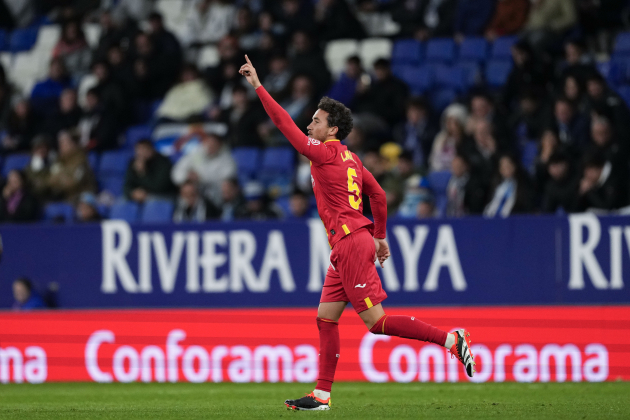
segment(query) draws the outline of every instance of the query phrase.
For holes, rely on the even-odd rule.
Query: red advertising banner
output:
[[[318,338],[315,309],[187,310],[166,310],[49,311],[25,313],[0,313],[0,383],[68,381],[129,382],[133,381],[246,382],[313,382],[317,379]],[[630,380],[630,306],[590,306],[586,307],[450,308],[389,308],[387,313],[413,316],[445,330],[465,327],[470,330],[478,373],[469,380],[458,362],[442,347],[421,342],[371,334],[352,310],[347,311],[340,321],[341,351],[336,381],[404,382],[421,381],[525,382]]]

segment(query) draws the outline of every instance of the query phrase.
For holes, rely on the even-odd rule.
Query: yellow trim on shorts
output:
[[[372,307],[373,307],[373,305],[369,297],[366,297],[364,300],[367,305],[368,309]]]
[[[350,230],[348,228],[346,224],[344,224],[343,226],[342,224],[342,229],[343,229],[346,235],[350,234]]]

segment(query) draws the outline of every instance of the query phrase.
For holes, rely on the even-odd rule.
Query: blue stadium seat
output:
[[[172,217],[174,209],[174,205],[171,201],[163,200],[150,200],[145,203],[141,212],[141,221],[144,223],[163,223],[172,221]]]
[[[489,86],[497,88],[505,84],[512,68],[512,62],[505,60],[492,60],[487,63],[486,70],[486,80]]]
[[[436,113],[441,114],[447,106],[454,102],[457,97],[457,92],[452,89],[437,89],[431,93],[431,104],[433,108]]]
[[[98,173],[100,158],[100,154],[97,152],[93,151],[88,153],[88,161],[90,166],[92,170],[95,174]]]
[[[620,32],[615,39],[613,50],[613,56],[622,55],[630,55],[630,32]]]
[[[119,201],[112,206],[110,214],[110,219],[120,219],[128,222],[129,223],[134,223],[138,221],[140,211],[139,207],[136,203],[129,201]]]
[[[236,148],[232,151],[232,155],[236,162],[238,167],[239,176],[243,176],[250,179],[255,178],[256,175],[260,167],[260,161],[261,149],[250,147],[242,147],[240,148]]]
[[[630,63],[630,57],[620,57],[618,56],[609,61],[606,75],[604,76],[608,82],[612,85],[617,86],[623,85],[629,81]]]
[[[295,163],[295,155],[292,148],[282,147],[276,147],[274,148],[268,148],[264,151],[262,160],[261,171],[268,174],[293,174]]]
[[[14,154],[7,156],[2,169],[2,174],[5,178],[9,172],[14,169],[21,170],[29,164],[30,160],[30,155],[26,153],[20,153],[18,154]]]
[[[290,197],[281,197],[275,200],[275,204],[281,209],[284,217],[288,217],[290,214]]]
[[[152,129],[149,125],[136,125],[138,126],[133,126],[127,129],[125,136],[126,140],[123,146],[128,149],[133,149],[136,143],[143,139],[151,139]]]
[[[459,92],[467,92],[474,83],[475,81],[475,75],[466,67],[458,65],[452,66],[448,66],[439,64],[433,66],[433,70],[435,85],[436,87],[453,89]]]
[[[448,200],[447,196],[444,194],[440,194],[442,195],[438,195],[435,199],[435,207],[437,211],[438,217],[445,217],[446,215]]]
[[[455,56],[456,49],[456,45],[453,39],[449,38],[435,38],[428,41],[426,51],[426,57],[425,57],[428,62],[443,62],[450,63],[454,60]]]
[[[409,85],[412,94],[416,95],[424,93],[430,90],[433,86],[434,77],[432,67],[424,65],[426,66],[414,67],[407,67],[403,70],[401,79]]]
[[[0,51],[6,51],[7,47],[8,47],[7,42],[8,36],[7,32],[1,29],[0,30]],[[7,70],[6,68],[5,71]]]
[[[18,29],[14,29],[10,36],[9,41],[9,51],[14,52],[29,51],[35,44],[37,39],[39,28],[37,27],[27,27],[29,28]]]
[[[525,169],[531,172],[534,168],[534,163],[538,154],[538,145],[536,141],[529,141],[524,143],[522,147],[521,156],[521,163]]]
[[[433,172],[428,175],[428,179],[429,185],[432,191],[437,195],[441,195],[445,194],[448,183],[451,177],[450,171],[436,171],[438,172]]]
[[[113,151],[102,152],[98,173],[103,176],[116,175],[124,175],[126,171],[130,161],[133,156],[133,151],[127,150],[117,150]]]
[[[496,39],[492,45],[491,56],[494,59],[502,59],[504,60],[512,58],[511,53],[511,49],[512,45],[518,41],[518,37],[514,36],[505,36]]]
[[[616,91],[626,104],[626,105],[630,107],[630,96],[630,85],[624,85],[616,87]]]
[[[480,62],[482,63],[486,61],[488,57],[489,45],[485,38],[478,37],[470,38],[465,38],[460,45],[458,59],[461,61],[469,61]]]
[[[107,191],[116,197],[119,197],[123,195],[124,185],[125,179],[124,175],[118,174],[110,174],[108,175],[100,175],[97,177],[99,186],[101,191]]]
[[[414,39],[405,39],[403,40],[399,40],[395,42],[393,47],[391,61],[393,65],[415,64],[419,64],[422,56],[422,44]]]
[[[47,222],[56,222],[63,221],[66,223],[73,223],[75,215],[75,210],[73,206],[69,204],[65,203],[49,203],[44,209],[44,220]]]

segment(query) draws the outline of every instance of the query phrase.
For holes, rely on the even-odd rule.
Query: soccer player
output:
[[[340,350],[338,322],[349,301],[370,332],[431,342],[445,347],[460,360],[469,376],[473,376],[475,363],[470,348],[470,334],[463,329],[448,333],[423,322],[412,316],[385,315],[381,302],[387,297],[375,267],[376,258],[382,266],[390,255],[386,237],[387,206],[385,193],[370,172],[364,168],[357,155],[349,151],[340,141],[346,138],[353,126],[351,111],[339,102],[326,97],[321,100],[309,126],[307,136],[296,126],[289,115],[269,94],[261,84],[251,60],[245,56],[247,62],[238,70],[255,89],[269,117],[297,150],[311,161],[312,182],[319,214],[325,226],[332,251],[316,319],[320,338],[319,373],[315,390],[302,398],[284,401],[287,407],[296,410],[328,410],[330,406],[330,394]],[[375,223],[363,216],[362,194],[368,194]]]

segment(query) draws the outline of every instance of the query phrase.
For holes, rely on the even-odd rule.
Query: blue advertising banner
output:
[[[213,223],[189,225],[132,225],[112,219],[99,225],[49,226],[4,226],[0,228],[5,251],[0,266],[0,307],[7,308],[12,304],[11,282],[17,277],[26,276],[41,290],[54,281],[58,285],[58,305],[65,308],[164,307],[284,307],[317,306],[330,252],[322,221]],[[592,214],[578,214],[565,217],[514,217],[500,220],[476,218],[417,221],[391,221],[387,229],[392,256],[379,271],[388,296],[385,305],[458,305],[630,303],[630,290],[625,284],[630,272],[630,220],[626,217],[598,217]]]

